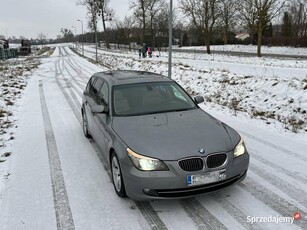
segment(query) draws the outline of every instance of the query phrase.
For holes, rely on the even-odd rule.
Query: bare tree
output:
[[[158,47],[159,51],[161,50],[161,46],[165,46],[166,45],[162,38],[167,37],[168,37],[168,32],[169,22],[168,24],[169,16],[169,6],[168,4],[164,2],[163,7],[161,7],[160,11],[159,11],[154,19],[153,24],[153,35],[155,39],[154,40],[154,44],[151,44],[155,47]],[[174,21],[173,24],[174,26]]]
[[[135,18],[132,16],[125,16],[124,20],[121,22],[117,23],[117,28],[120,29],[124,29],[125,33],[126,39],[128,39],[129,43],[129,50],[131,50],[131,40],[133,36],[132,31],[133,28],[135,24]]]
[[[283,21],[281,30],[282,36],[287,37],[292,37],[293,33],[292,24],[293,24],[292,15],[287,11],[285,11],[283,17]]]
[[[223,38],[224,44],[228,44],[228,35],[230,31],[235,25],[237,17],[237,9],[236,4],[237,6],[237,0],[221,0],[220,8],[221,18],[221,26],[223,33]]]
[[[262,36],[264,29],[268,26],[272,19],[276,17],[285,4],[285,1],[281,0],[246,0],[241,2],[239,6],[240,13],[245,21],[247,25],[253,33],[257,33],[257,57],[261,57]]]
[[[210,54],[211,53],[210,46],[210,41],[218,19],[219,15],[218,5],[219,1],[217,0],[181,0],[180,3],[180,7],[183,11],[183,12],[186,16],[190,17],[192,24],[198,29],[204,33],[204,38],[207,50],[207,53]]]
[[[124,28],[128,30],[128,31],[132,29],[134,27],[135,23],[135,18],[132,16],[124,16],[126,17],[122,20],[124,21],[120,21],[117,23],[117,27],[122,28]]]
[[[99,9],[98,16],[100,16],[102,20],[102,22],[104,34],[106,44],[106,48],[109,49],[110,47],[107,32],[106,25],[106,21],[111,21],[113,16],[114,16],[114,10],[109,7],[108,6],[109,0],[94,0],[94,2],[97,6]]]
[[[253,2],[249,0],[250,1],[245,1],[240,3],[242,4],[237,4],[237,9],[239,12],[239,18],[241,21],[243,25],[248,31],[250,36],[251,42],[251,44],[254,39],[254,34],[256,33],[257,29],[257,19],[258,17],[256,9],[253,6]]]
[[[64,43],[65,42],[69,42],[73,41],[73,38],[74,36],[71,30],[66,28],[62,28],[60,31],[62,35]]]
[[[40,42],[41,42],[43,48],[44,43],[46,43],[47,36],[48,35],[42,32],[38,34],[37,37]]]
[[[134,13],[134,15],[141,26],[142,28],[141,45],[143,44],[145,38],[146,26],[146,15],[148,12],[150,5],[151,4],[149,4],[151,0],[132,0],[134,1],[130,2],[130,9],[133,9]]]
[[[149,3],[148,16],[149,20],[149,24],[151,39],[151,45],[154,46],[155,46],[155,30],[154,26],[157,18],[158,13],[161,12],[161,9],[166,6],[164,0],[151,0]]]
[[[307,38],[307,0],[292,0],[290,4],[290,12],[293,22],[293,33],[295,42],[297,42],[299,38]]]
[[[88,24],[88,28],[95,32],[95,35],[97,34],[97,20],[99,9],[96,3],[95,4],[95,0],[79,0],[77,3],[77,5],[85,6],[87,9],[88,13],[87,17],[89,18]],[[95,36],[95,43],[97,43],[97,37]]]

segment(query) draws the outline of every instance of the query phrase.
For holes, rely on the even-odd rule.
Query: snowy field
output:
[[[234,113],[243,112],[254,118],[262,119],[268,124],[273,124],[295,132],[307,132],[307,60],[295,60],[260,58],[241,57],[221,55],[208,55],[204,55],[198,54],[198,57],[188,53],[174,53],[174,64],[172,72],[172,78],[181,84],[191,95],[201,95],[205,97],[206,103],[214,105],[219,104],[219,105],[233,109]],[[167,75],[167,53],[161,53],[155,52],[153,58],[139,59],[137,53],[126,51],[122,52],[118,51],[114,52],[99,50],[99,60],[102,65],[112,69],[135,69],[155,72]],[[85,47],[85,55],[94,59],[95,51],[94,47]]]
[[[292,55],[307,56],[307,49],[305,48],[282,47],[276,47],[262,46],[262,50],[261,48],[263,54],[275,54]],[[241,52],[256,53],[257,47],[254,45],[214,45],[210,47],[212,51],[222,51]],[[193,47],[194,46],[190,47],[182,47],[179,49],[196,50],[204,50],[205,52],[206,48],[204,47],[197,47],[199,46]]]
[[[116,196],[109,175],[109,168],[96,144],[83,137],[80,113],[82,92],[90,76],[95,72],[111,69],[135,69],[153,71],[167,75],[167,53],[161,53],[160,57],[156,57],[139,60],[137,53],[116,51],[110,52],[99,50],[99,65],[94,64],[77,55],[65,45],[56,48],[52,56],[39,58],[41,65],[31,67],[11,78],[18,82],[18,87],[11,87],[16,84],[10,80],[1,86],[1,109],[6,111],[4,117],[0,117],[2,124],[7,119],[12,121],[13,127],[4,127],[5,134],[0,134],[3,144],[0,148],[1,153],[10,152],[9,156],[1,155],[0,162],[0,229],[57,229],[58,225],[65,229],[256,229],[304,229],[307,225],[307,160],[306,156],[307,140],[306,127],[307,93],[307,62],[300,60],[290,60],[246,58],[223,55],[198,57],[193,54],[174,54],[173,78],[177,81],[193,95],[203,95],[207,100],[201,107],[206,111],[239,131],[244,138],[251,157],[250,169],[246,179],[240,184],[216,193],[183,200],[139,202],[128,199],[121,199]],[[86,47],[85,55],[92,59],[95,55],[93,47]],[[6,103],[4,92],[9,92],[10,100],[15,106]],[[20,68],[26,69],[28,65],[23,59]],[[256,222],[250,223],[256,217],[264,217]],[[290,223],[276,223],[276,221],[289,220]],[[271,223],[260,222],[264,218],[269,219]],[[38,64],[38,60],[33,57],[30,61]],[[5,62],[5,66],[14,66]]]

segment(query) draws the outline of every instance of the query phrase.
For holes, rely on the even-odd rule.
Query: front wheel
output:
[[[84,110],[82,113],[82,124],[83,132],[85,136],[85,137],[90,138],[91,136],[88,130],[88,125],[87,118]]]
[[[114,187],[116,192],[119,197],[126,197],[126,193],[123,179],[121,170],[118,159],[115,153],[113,152],[111,156],[111,167],[112,179]]]

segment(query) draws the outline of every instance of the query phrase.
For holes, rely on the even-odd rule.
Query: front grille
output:
[[[199,171],[203,169],[203,159],[201,158],[190,158],[188,159],[180,160],[178,163],[181,169],[188,172]]]
[[[208,156],[206,162],[208,168],[216,168],[222,166],[225,162],[227,158],[227,155],[224,153],[220,154],[216,154]]]

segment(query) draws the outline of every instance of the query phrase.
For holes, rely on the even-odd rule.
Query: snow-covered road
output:
[[[203,109],[235,128],[243,135],[251,156],[250,168],[246,179],[242,183],[218,192],[189,199],[142,202],[119,198],[115,193],[110,178],[109,168],[96,144],[84,137],[82,132],[80,110],[82,92],[89,77],[95,72],[105,70],[76,55],[67,47],[58,47],[50,58],[42,59],[43,63],[33,75],[27,87],[20,115],[19,127],[13,147],[9,168],[10,176],[4,188],[0,192],[0,229],[27,229],[32,230],[75,229],[82,230],[94,229],[243,229],[306,229],[307,223],[307,148],[306,135],[281,132],[264,125],[241,115],[234,117],[226,110],[219,110],[203,105]],[[284,221],[286,216],[292,218],[297,211],[302,217],[292,223],[262,223],[266,220],[275,220]],[[256,223],[250,223],[258,217]]]

